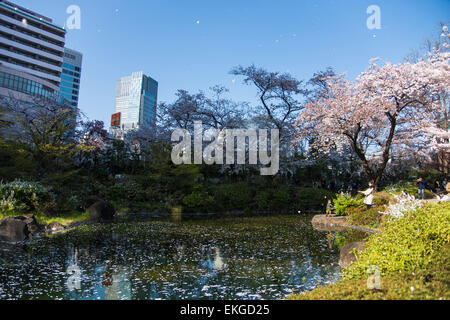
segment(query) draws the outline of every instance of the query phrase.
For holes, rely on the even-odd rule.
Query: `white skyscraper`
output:
[[[120,128],[122,130],[128,130],[140,127],[141,126],[150,126],[155,123],[156,119],[157,96],[158,88],[158,82],[147,76],[142,71],[132,73],[132,75],[120,78],[117,82],[115,110],[116,114],[113,116],[112,127]]]

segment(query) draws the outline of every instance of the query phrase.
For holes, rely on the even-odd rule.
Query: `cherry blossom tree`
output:
[[[80,140],[79,142],[85,146],[92,147],[93,151],[97,150],[101,150],[105,148],[105,145],[107,141],[108,136],[108,132],[104,128],[104,121],[93,120],[95,121],[81,121],[80,124],[80,133],[79,131]]]
[[[439,104],[439,94],[450,87],[450,78],[449,57],[447,53],[432,55],[428,60],[414,63],[393,64],[389,63],[379,66],[375,60],[371,60],[369,68],[359,76],[355,82],[345,80],[343,75],[328,78],[327,94],[319,97],[305,106],[305,110],[301,113],[296,124],[296,137],[298,141],[306,137],[315,137],[310,142],[310,147],[320,148],[326,152],[342,152],[349,146],[359,159],[369,180],[373,180],[376,186],[380,183],[388,162],[394,158],[406,156],[412,152],[426,156],[431,150],[432,145],[424,132],[430,127],[436,128],[436,110]]]
[[[430,136],[436,138],[431,142],[434,148],[440,151],[447,152],[450,150],[450,138],[448,130],[449,98],[449,86],[442,86],[442,89],[439,95],[440,112],[437,113],[435,122],[429,124],[426,128],[425,132]],[[445,62],[447,61],[450,53],[450,34],[447,26],[443,25],[440,40],[436,42],[430,53],[432,62],[437,66],[443,69],[448,67],[448,63]]]

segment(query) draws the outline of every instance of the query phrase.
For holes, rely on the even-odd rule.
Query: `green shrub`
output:
[[[378,206],[384,206],[389,204],[393,197],[392,195],[386,192],[377,192],[374,197],[374,203]]]
[[[385,207],[378,207],[367,209],[364,207],[347,207],[346,211],[350,217],[350,223],[354,225],[372,228],[378,228],[383,220],[384,215],[379,213],[385,211]]]
[[[210,211],[213,207],[214,203],[214,199],[205,192],[200,192],[196,191],[188,195],[183,198],[183,204],[185,205],[186,209],[185,211],[190,212],[198,212],[205,213]]]
[[[5,214],[13,211],[20,212],[36,211],[41,212],[52,205],[54,204],[55,195],[50,188],[36,182],[29,182],[18,180],[5,184],[0,182],[0,211]]]
[[[450,299],[449,283],[450,269],[450,203],[442,203],[438,204],[427,204],[416,212],[412,212],[397,220],[391,220],[385,225],[380,234],[370,236],[366,244],[366,250],[358,254],[358,259],[351,267],[343,270],[343,278],[335,284],[319,287],[312,291],[297,295],[293,295],[288,299],[317,300],[341,300],[345,299],[358,300],[381,300],[401,300],[406,299],[417,300],[421,299],[446,300]],[[368,270],[372,265],[381,269],[381,290],[371,290],[367,288]]]
[[[328,199],[333,199],[335,196],[335,194],[327,190],[322,189],[310,188],[302,188],[298,187],[294,189],[293,195],[293,199],[291,201],[291,211],[295,212],[299,211],[306,212],[314,210],[321,210],[325,212],[325,207],[327,203]]]
[[[337,215],[344,216],[348,215],[347,209],[352,207],[357,208],[364,208],[364,199],[359,197],[352,197],[351,195],[347,194],[341,194],[337,196],[337,197],[334,201],[334,205],[336,212]]]
[[[290,188],[286,186],[281,186],[279,187],[274,189],[272,195],[272,199],[269,203],[270,210],[273,211],[289,211],[290,202],[291,198],[290,192]]]
[[[386,187],[383,191],[390,194],[398,195],[404,190],[410,195],[416,197],[417,199],[418,195],[418,191],[417,184],[414,182],[408,181],[410,182],[406,182],[394,184]],[[432,199],[434,198],[434,194],[429,190],[425,190],[425,198],[428,199]],[[429,182],[429,183],[431,187],[431,183]]]
[[[410,177],[416,179],[420,177],[421,177],[430,184],[430,186],[437,180],[442,180],[446,179],[446,174],[442,172],[435,169],[426,169],[424,170],[412,170],[410,174]]]
[[[398,272],[419,270],[427,267],[432,261],[433,254],[450,242],[450,202],[437,204],[427,204],[415,212],[406,213],[402,218],[389,220],[384,226],[382,233],[371,236],[367,242],[365,251],[361,252],[357,262],[352,265],[352,267],[344,270],[344,278],[349,279],[367,277],[367,269],[371,266],[377,266],[381,271],[381,275],[393,274]]]
[[[256,204],[258,211],[264,211],[268,210],[269,206],[270,198],[270,193],[266,191],[260,191],[255,195],[254,199],[256,202]]]
[[[327,203],[328,199],[333,199],[335,196],[335,194],[324,189],[295,187],[293,192],[292,197],[290,208],[292,212],[302,211],[303,212],[307,212],[313,210],[320,210],[324,211]]]
[[[253,202],[253,195],[255,194],[255,190],[248,183],[244,182],[237,182],[239,183],[226,184],[214,186],[212,189],[213,196],[217,209],[221,211],[242,210],[249,210],[252,202]]]
[[[123,178],[123,179],[116,181],[111,185],[102,185],[98,186],[99,196],[103,199],[109,201],[113,201],[123,203],[150,202],[149,201],[148,191],[145,189],[140,184],[129,178]]]
[[[346,245],[353,242],[358,242],[362,241],[368,237],[367,233],[352,229],[347,229],[343,231],[335,233],[334,245],[340,248],[341,248]]]

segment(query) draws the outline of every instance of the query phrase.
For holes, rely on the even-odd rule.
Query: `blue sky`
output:
[[[229,0],[225,1],[207,0],[174,1],[134,0],[13,0],[13,2],[52,18],[56,24],[63,26],[70,15],[65,12],[68,6],[74,4],[81,8],[81,30],[68,30],[66,46],[82,52],[84,56],[79,106],[89,118],[102,120],[109,126],[110,116],[114,111],[115,89],[117,78],[142,70],[159,82],[159,101],[173,101],[176,89],[185,89],[194,92],[207,89],[216,84],[221,84],[229,88],[231,98],[240,101],[256,101],[254,88],[243,85],[240,79],[228,74],[232,66],[256,64],[274,71],[290,72],[299,79],[309,79],[313,73],[331,66],[338,72],[347,72],[349,78],[353,79],[367,67],[369,59],[376,57],[395,62],[401,62],[410,49],[418,47],[425,38],[436,32],[438,21],[450,21],[450,0],[444,0],[369,0]],[[366,27],[367,7],[374,4],[381,8],[381,30],[370,30]]]

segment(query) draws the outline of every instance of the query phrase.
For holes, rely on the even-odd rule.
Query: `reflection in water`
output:
[[[104,292],[104,300],[131,300],[131,285],[125,268],[119,267],[114,273],[111,269],[111,267],[107,266],[104,271],[102,278],[102,284]]]
[[[214,270],[218,270],[218,271],[222,270],[228,266],[226,265],[228,264],[224,263],[223,259],[220,254],[220,249],[217,247],[214,248],[215,252],[215,258],[214,256],[213,266]]]
[[[334,234],[332,232],[328,232],[327,234],[327,238],[330,250],[331,248],[332,250],[334,243]]]
[[[313,289],[320,283],[326,284],[337,281],[339,277],[339,250],[332,245],[334,237],[312,229],[309,216],[279,216],[274,217],[234,218],[214,220],[186,221],[173,223],[168,221],[138,222],[84,227],[49,239],[43,239],[30,243],[25,250],[18,246],[0,249],[0,299],[91,299],[118,300],[141,299],[276,299],[285,298],[291,294]],[[76,265],[80,270],[81,287],[68,289],[68,267]]]

